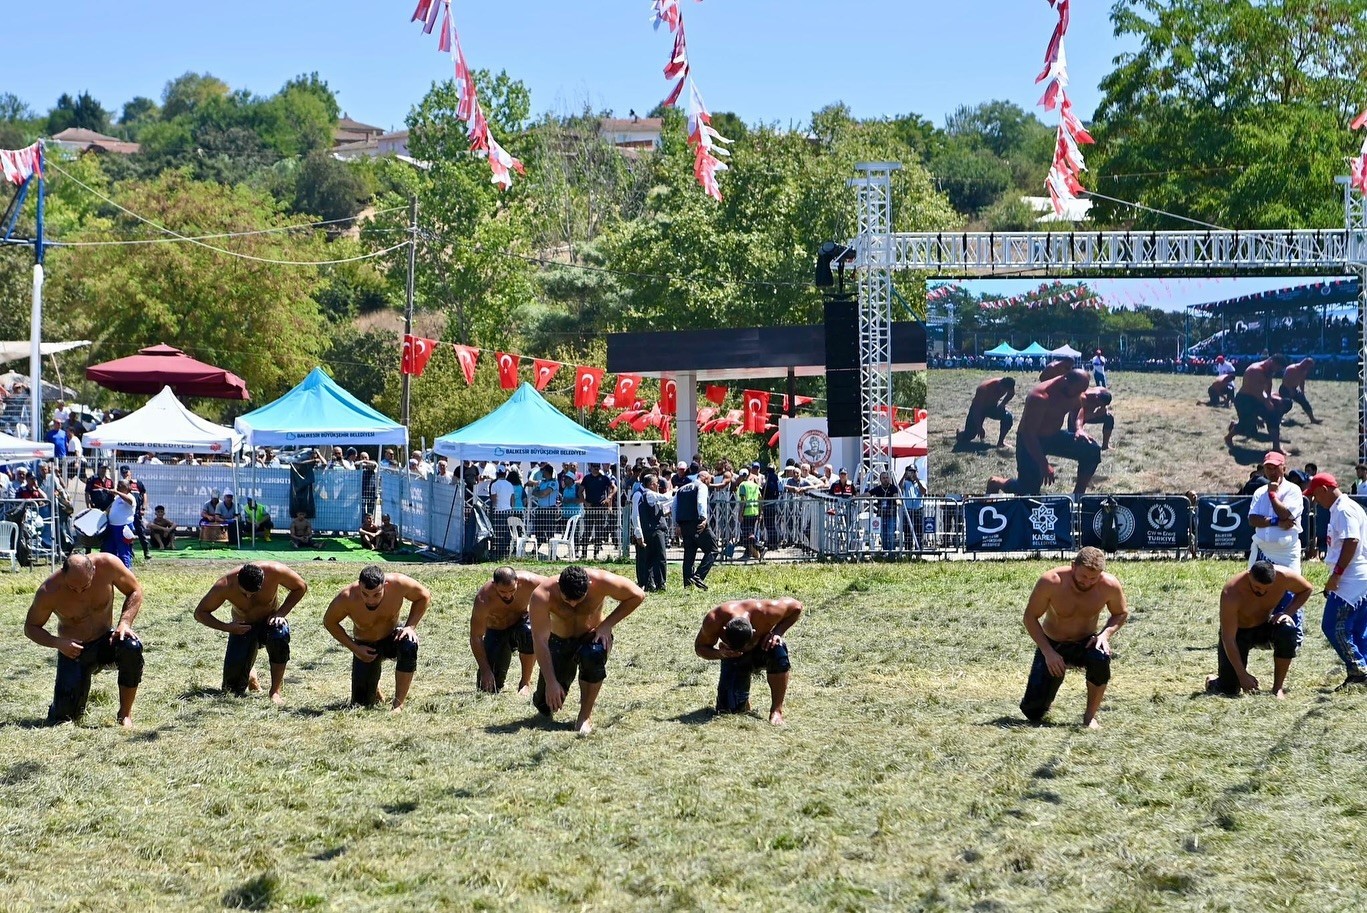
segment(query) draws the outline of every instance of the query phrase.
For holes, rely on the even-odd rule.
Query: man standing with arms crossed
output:
[[[259,648],[266,647],[270,666],[270,700],[278,706],[285,704],[281,690],[290,653],[290,630],[286,617],[308,592],[308,585],[295,571],[280,562],[263,561],[243,565],[219,578],[200,601],[194,612],[194,619],[209,628],[227,633],[228,637],[223,667],[222,689],[238,696],[260,689],[254,666]],[[227,601],[231,606],[231,622],[221,621],[212,614]],[[279,590],[283,587],[287,592],[284,602],[280,603]]]
[[[470,624],[470,647],[477,664],[477,689],[487,693],[497,693],[503,689],[511,660],[513,648],[517,649],[521,666],[518,693],[525,696],[528,692],[535,659],[529,609],[531,594],[548,579],[529,572],[520,572],[509,566],[500,566],[493,571],[492,579],[479,589],[474,598]]]
[[[428,608],[430,597],[429,589],[403,574],[386,574],[379,566],[369,565],[361,571],[358,582],[343,587],[326,610],[323,623],[330,634],[353,654],[351,681],[351,704],[370,707],[383,701],[379,688],[383,659],[396,659],[395,687],[392,709],[395,713],[402,710],[416,670],[419,644],[415,629]],[[411,603],[407,619],[400,625],[397,617],[405,601]],[[353,622],[353,634],[349,637],[341,625],[348,618]]]
[[[703,659],[721,661],[716,706],[717,713],[744,713],[750,710],[750,678],[762,669],[766,670],[771,694],[770,724],[784,725],[784,702],[789,679],[790,663],[787,647],[782,635],[797,622],[803,611],[802,603],[793,598],[740,600],[721,604],[706,615],[695,639],[695,653]]]
[[[1037,647],[1024,698],[1019,708],[1031,722],[1040,722],[1051,707],[1069,666],[1087,669],[1087,701],[1082,723],[1089,728],[1099,728],[1097,717],[1111,674],[1111,638],[1125,623],[1129,615],[1121,582],[1105,571],[1105,556],[1098,548],[1088,546],[1080,550],[1070,566],[1054,568],[1040,576],[1025,610],[1023,624]],[[1096,627],[1102,610],[1109,609],[1110,616],[1099,632]]]
[[[602,570],[570,565],[556,578],[548,578],[533,591],[529,607],[535,650],[540,672],[533,702],[540,714],[550,716],[564,705],[567,689],[577,675],[580,679],[580,708],[574,730],[582,736],[592,732],[591,715],[606,674],[606,662],[612,646],[614,627],[643,603],[645,595],[641,589],[623,577]],[[617,599],[616,609],[605,619],[602,612],[604,601],[609,598]]]
[[[1242,691],[1258,692],[1259,682],[1247,669],[1248,656],[1253,648],[1272,649],[1274,657],[1274,696],[1284,699],[1286,678],[1303,636],[1303,606],[1313,592],[1313,586],[1298,573],[1281,568],[1266,559],[1255,561],[1249,569],[1234,576],[1226,584],[1220,597],[1220,637],[1217,649],[1218,673],[1206,680],[1206,691],[1234,696]]]
[[[1321,628],[1347,668],[1347,677],[1338,689],[1367,684],[1367,557],[1362,543],[1367,536],[1367,516],[1362,507],[1341,492],[1334,476],[1327,473],[1316,473],[1304,492],[1320,506],[1330,510],[1325,561],[1332,571],[1324,587],[1326,601]]]
[[[47,718],[49,724],[81,720],[87,704],[93,674],[114,664],[118,670],[119,705],[116,718],[121,726],[132,728],[132,709],[144,667],[142,643],[131,628],[143,602],[143,590],[131,570],[113,555],[101,553],[93,555],[71,555],[38,589],[25,620],[24,633],[33,643],[58,650],[54,697]],[[122,611],[117,626],[112,625],[114,589],[124,594]],[[49,633],[45,626],[54,613],[58,618],[57,635]]]

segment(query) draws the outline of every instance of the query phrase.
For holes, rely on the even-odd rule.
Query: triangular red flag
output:
[[[500,387],[505,390],[512,390],[517,388],[519,380],[519,372],[520,356],[513,354],[496,351],[495,355],[498,368]]]
[[[661,381],[661,391],[660,410],[667,415],[677,415],[677,383],[675,379],[666,377]]]
[[[744,394],[744,429],[756,433],[762,433],[766,420],[769,406],[770,394],[764,391],[746,390]]]
[[[727,392],[727,388],[723,386],[709,384],[706,389],[705,398],[719,406],[725,402]]]
[[[555,360],[539,359],[534,359],[534,379],[535,389],[542,391],[558,372],[563,365]]]
[[[406,372],[418,377],[423,374],[435,348],[436,340],[428,339],[423,337],[409,336],[409,348],[408,353],[410,370]]]
[[[671,423],[670,419],[667,415],[660,425],[661,435],[664,443],[667,444],[671,442]]]
[[[700,428],[714,417],[718,413],[716,409],[708,407],[699,408],[696,421]]]
[[[481,350],[477,348],[459,344],[452,344],[468,386],[473,384],[476,366]]]
[[[768,448],[775,448],[779,445],[780,432],[776,431],[770,438],[768,442]]]
[[[625,374],[617,375],[613,393],[614,401],[623,404],[624,408],[634,403],[641,379],[639,375]]]
[[[575,366],[575,389],[574,404],[576,408],[589,408],[593,407],[598,397],[599,389],[604,373],[604,369],[584,366]]]

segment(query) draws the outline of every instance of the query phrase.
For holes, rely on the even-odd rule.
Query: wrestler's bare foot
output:
[[[1097,730],[1101,728],[1100,724],[1097,718],[1093,715],[1090,719],[1084,715],[1083,722],[1086,728],[1094,730]]]
[[[1205,681],[1205,688],[1206,692],[1212,694],[1217,693],[1217,683],[1219,679],[1218,673],[1214,675],[1209,675]]]
[[[518,689],[518,695],[525,698],[529,696],[531,692],[530,685],[529,683],[522,683]]]
[[[378,688],[375,693],[375,704],[381,704],[385,702],[385,697],[381,691]]]
[[[1280,688],[1274,691],[1274,696],[1279,700],[1284,700],[1286,697],[1286,688]]]
[[[583,720],[577,722],[574,730],[577,735],[582,736],[587,736],[594,730],[590,720]]]
[[[261,688],[257,674],[255,670],[250,673],[247,687],[249,691],[254,693],[259,692]]]
[[[780,726],[784,726],[786,725],[782,710],[779,709],[771,711],[769,719],[770,725]]]
[[[276,706],[281,707],[285,706],[285,701],[282,695],[279,691],[270,692],[270,699]]]
[[[130,729],[134,728],[134,723],[130,714],[126,716],[121,716],[117,718],[121,727]]]
[[[404,707],[404,703],[395,702],[392,706],[390,712],[393,713],[399,713],[403,711]]]

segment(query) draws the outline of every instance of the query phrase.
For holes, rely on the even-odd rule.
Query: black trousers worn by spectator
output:
[[[648,530],[644,531],[646,565],[646,581],[642,588],[653,591],[663,590],[666,584],[667,568],[667,551],[668,533],[666,529],[661,528],[653,531]]]
[[[596,558],[603,544],[608,541],[608,535],[612,526],[611,521],[612,517],[608,506],[604,505],[585,506],[583,525],[585,529],[583,544],[586,553],[589,546],[593,547]]]
[[[150,558],[150,545],[145,526],[143,514],[139,512],[134,515],[132,528],[137,540],[141,546],[145,558]]]
[[[290,658],[290,630],[288,624],[271,625],[267,618],[252,625],[252,630],[244,634],[229,634],[223,666],[223,690],[239,695],[245,694],[248,688],[251,673],[261,646],[265,646],[271,666],[287,664]]]
[[[710,528],[705,526],[702,530],[698,530],[696,524],[691,523],[680,529],[683,542],[683,579],[686,586],[694,579],[705,581],[717,557],[718,548],[715,537]],[[695,570],[695,561],[700,551],[703,557]]]
[[[633,540],[632,546],[634,555],[636,584],[643,589],[648,589],[649,569],[648,547],[644,537],[638,541]]]
[[[48,722],[52,724],[79,720],[83,717],[88,701],[93,674],[111,666],[117,667],[119,688],[135,688],[140,684],[144,668],[143,645],[137,637],[132,635],[120,641],[112,631],[82,644],[83,650],[75,660],[58,652],[54,697],[48,713]]]

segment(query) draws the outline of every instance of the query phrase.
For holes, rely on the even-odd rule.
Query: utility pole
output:
[[[418,235],[417,211],[418,207],[416,195],[410,198],[409,215],[409,227],[410,239],[409,243],[404,328],[405,337],[411,336],[415,293],[415,276],[416,248]],[[410,394],[411,376],[405,372],[402,376],[401,409],[401,423],[407,428],[410,423]]]

